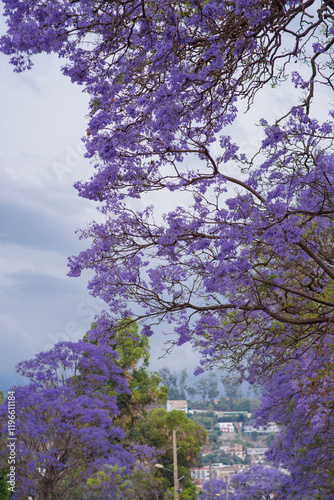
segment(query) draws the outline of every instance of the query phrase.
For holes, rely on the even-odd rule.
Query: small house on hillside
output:
[[[247,448],[247,453],[250,457],[251,459],[251,463],[260,463],[264,461],[265,461],[266,457],[265,454],[268,450],[268,448]]]
[[[186,413],[188,412],[188,404],[186,400],[167,400],[167,411],[177,410],[182,411]]]
[[[279,428],[277,424],[273,422],[272,422],[265,426],[255,426],[255,420],[253,425],[249,425],[253,423],[249,421],[249,424],[244,426],[243,430],[245,434],[250,434],[251,432],[255,432],[263,434],[274,433],[275,433],[279,432]]]
[[[221,432],[227,433],[230,432],[235,432],[234,423],[232,422],[220,422],[216,424],[219,428]]]
[[[244,454],[242,445],[240,444],[236,444],[226,443],[221,446],[218,448],[226,454],[235,455],[241,458],[244,458]]]

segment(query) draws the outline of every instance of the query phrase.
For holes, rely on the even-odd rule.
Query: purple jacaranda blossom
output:
[[[162,322],[178,336],[177,344],[191,341],[202,355],[200,371],[207,366],[237,367],[243,377],[252,382],[272,381],[290,368],[297,374],[301,356],[313,356],[333,333],[334,223],[333,113],[328,102],[329,120],[318,114],[317,100],[322,88],[332,90],[333,44],[333,7],[331,2],[281,1],[238,0],[233,3],[224,0],[148,2],[46,0],[3,0],[8,32],[0,40],[0,51],[9,55],[17,72],[31,67],[35,53],[54,52],[64,59],[63,73],[90,95],[88,132],[84,142],[94,167],[92,178],[75,184],[80,196],[99,202],[104,222],[93,222],[80,234],[91,246],[69,261],[70,275],[77,278],[86,268],[94,273],[87,288],[107,303],[103,319],[107,329],[131,316],[144,325],[144,333],[150,335]],[[259,152],[251,158],[242,149],[233,128],[242,99],[249,106],[268,84],[283,93],[295,86],[295,102],[279,116],[260,120],[263,134],[258,143]],[[303,495],[313,495],[317,488],[298,472],[294,483],[290,482],[293,494],[298,480]],[[304,462],[314,464],[312,448],[306,448]],[[289,463],[296,471],[302,470],[297,454]],[[306,427],[299,426],[300,432],[308,435]]]
[[[116,363],[118,353],[112,350],[108,344],[101,341],[99,345],[88,344],[82,340],[77,342],[60,342],[49,351],[38,354],[34,359],[19,363],[17,370],[27,381],[27,385],[14,387],[0,408],[2,419],[2,451],[3,465],[7,465],[7,454],[3,452],[7,444],[15,443],[15,487],[11,491],[19,498],[38,495],[41,499],[53,495],[66,500],[75,489],[84,487],[87,480],[98,471],[110,468],[120,480],[129,472],[137,456],[129,450],[125,450],[121,443],[125,433],[113,423],[119,412],[116,403],[116,395],[128,392],[127,383]],[[15,426],[9,428],[7,424],[10,403],[10,408],[15,408]],[[121,469],[122,475],[116,475]]]
[[[333,350],[332,337],[328,335],[307,351],[302,348],[298,354],[273,374],[266,384],[261,406],[257,413],[259,423],[274,421],[280,426],[280,432],[267,453],[267,458],[288,471],[285,482],[278,488],[279,498],[285,498],[288,491],[292,498],[322,498],[328,500],[333,499],[334,491],[332,480],[332,465],[334,457],[333,438],[333,402],[334,386],[332,373],[333,359]]]

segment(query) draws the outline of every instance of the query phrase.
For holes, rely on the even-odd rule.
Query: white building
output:
[[[247,434],[250,434],[251,432],[255,432],[263,434],[270,433],[275,432],[273,433],[277,433],[279,432],[279,428],[277,424],[273,422],[272,422],[265,426],[260,426],[246,425],[243,427],[243,431]]]
[[[266,460],[266,458],[265,454],[268,449],[269,448],[248,448],[247,450],[247,454],[250,456],[252,464],[253,463],[261,463]]]
[[[216,424],[219,428],[221,432],[235,432],[235,430],[233,422],[220,422]]]
[[[188,412],[188,404],[186,400],[168,400],[167,403],[167,411],[177,410],[182,411],[186,413]]]
[[[210,471],[209,466],[203,466],[205,467],[198,468],[194,468],[190,469],[191,478],[193,479],[195,483],[200,484],[202,484],[210,479]],[[211,476],[212,478],[216,478],[216,473],[212,466],[211,472]]]
[[[265,455],[266,451],[268,451],[268,448],[248,448],[247,450],[247,454],[252,455]]]

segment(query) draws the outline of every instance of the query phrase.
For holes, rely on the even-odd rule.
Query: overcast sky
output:
[[[58,340],[77,340],[86,332],[95,316],[101,309],[101,303],[89,296],[86,288],[88,275],[77,279],[67,277],[67,257],[76,254],[85,247],[85,242],[79,242],[75,231],[97,216],[94,204],[77,196],[73,183],[90,175],[90,162],[84,159],[81,139],[86,129],[87,96],[82,94],[82,90],[60,74],[60,61],[54,56],[38,56],[31,71],[15,75],[7,57],[0,55],[1,108],[0,195],[1,216],[0,223],[0,309],[1,339],[0,362],[0,390],[6,390],[14,383],[21,383],[20,378],[15,373],[15,366],[19,360],[32,358],[37,352],[48,349]],[[151,369],[158,369],[166,365],[174,370],[188,368],[191,372],[196,366],[195,357],[189,348],[176,350],[164,360],[157,360],[163,353],[164,337],[160,335],[152,340]]]

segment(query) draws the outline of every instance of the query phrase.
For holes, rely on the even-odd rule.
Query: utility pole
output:
[[[230,476],[226,475],[226,500],[230,499],[229,498],[228,483],[229,477]]]
[[[213,496],[212,498],[212,465],[210,460],[209,465],[209,499],[212,500]]]
[[[179,500],[179,488],[178,475],[177,454],[176,434],[176,430],[175,429],[171,432],[173,432],[173,463],[174,483],[174,500]]]

